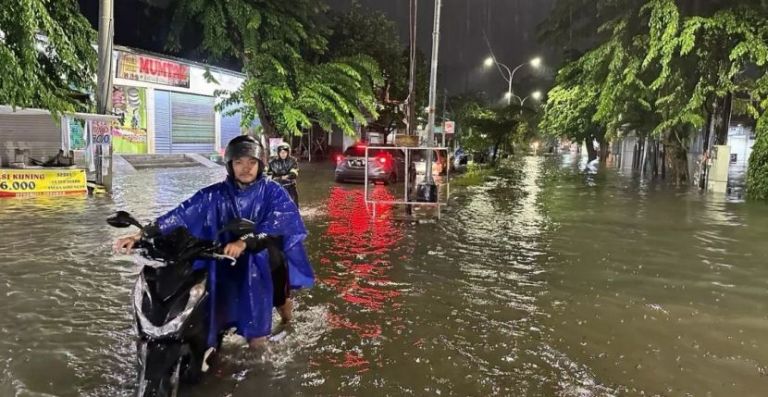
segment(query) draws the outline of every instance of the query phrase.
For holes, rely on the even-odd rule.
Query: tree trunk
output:
[[[688,161],[687,154],[688,150],[683,141],[682,135],[679,131],[675,130],[666,134],[664,140],[665,154],[666,158],[665,161],[669,166],[669,174],[675,184],[680,185],[686,184],[690,179],[688,167]]]
[[[263,130],[263,135],[268,138],[279,137],[280,135],[274,122],[272,116],[268,112],[262,98],[257,95],[254,99],[257,108],[258,114]]]
[[[604,137],[598,137],[597,139],[599,146],[599,156],[600,162],[601,164],[605,164],[607,162],[609,149],[609,145],[607,141],[606,141]]]
[[[650,146],[650,136],[643,138],[642,153],[642,155],[640,167],[640,175],[642,179],[645,176],[647,159],[648,157],[648,153]]]
[[[500,141],[496,141],[494,144],[493,151],[492,160],[492,164],[495,165],[497,161],[498,150],[500,146],[501,142]]]
[[[718,100],[717,113],[715,119],[715,138],[714,145],[725,145],[727,142],[728,133],[731,115],[732,105],[732,94],[728,93],[725,98]]]
[[[598,156],[593,143],[594,137],[592,136],[587,137],[584,142],[588,153],[588,162],[592,162],[593,160],[597,159]]]
[[[715,113],[707,108],[707,128],[704,134],[702,153],[703,155],[701,160],[702,164],[699,164],[700,170],[700,174],[698,184],[700,190],[705,190],[708,177],[708,168],[704,160],[709,157],[710,150],[715,137]]]

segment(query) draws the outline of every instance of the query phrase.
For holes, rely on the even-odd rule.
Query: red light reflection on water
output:
[[[390,205],[378,205],[375,218],[366,206],[362,189],[349,189],[336,186],[331,189],[328,204],[329,225],[325,233],[329,240],[328,256],[318,262],[325,268],[319,281],[337,291],[342,301],[331,307],[327,319],[331,329],[350,331],[362,340],[378,338],[382,333],[382,323],[389,318],[387,329],[398,329],[392,323],[392,311],[401,305],[393,301],[402,293],[393,286],[388,273],[392,268],[389,255],[392,249],[403,238],[403,233],[394,222]],[[360,372],[368,371],[370,365],[369,359],[362,350],[332,353],[322,359],[337,367],[353,368]],[[374,186],[370,192],[372,198],[379,200],[396,200],[390,191],[382,186]]]

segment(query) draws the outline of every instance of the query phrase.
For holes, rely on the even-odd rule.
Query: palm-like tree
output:
[[[375,61],[365,56],[348,57],[324,62],[319,61],[326,51],[328,31],[319,21],[327,6],[314,0],[263,0],[258,2],[246,0],[175,0],[171,44],[178,46],[181,36],[198,33],[200,48],[213,57],[233,57],[242,63],[246,81],[237,92],[219,93],[228,97],[221,106],[239,104],[244,123],[249,124],[258,116],[267,136],[300,135],[302,128],[310,127],[313,122],[317,122],[326,129],[335,124],[350,134],[354,131],[354,121],[363,122],[366,115],[376,115],[374,87],[381,83],[381,74]],[[190,31],[199,27],[203,28],[201,32]]]

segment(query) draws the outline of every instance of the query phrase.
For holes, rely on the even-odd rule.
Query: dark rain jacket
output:
[[[268,174],[277,179],[284,176],[288,176],[288,180],[279,180],[278,182],[283,185],[295,183],[295,180],[298,176],[299,169],[297,160],[289,155],[286,159],[282,159],[276,156],[270,159],[269,163]]]

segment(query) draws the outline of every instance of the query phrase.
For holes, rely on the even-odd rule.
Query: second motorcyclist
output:
[[[299,169],[297,160],[291,156],[290,147],[287,143],[281,143],[277,148],[277,156],[272,157],[269,162],[268,173],[272,178],[285,188],[298,208],[298,194],[296,185]]]

